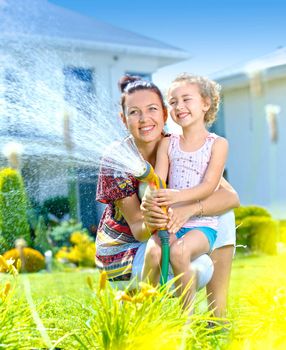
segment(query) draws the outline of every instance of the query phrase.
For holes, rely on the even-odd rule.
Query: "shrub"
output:
[[[21,175],[16,170],[9,168],[5,168],[0,171],[0,230],[2,238],[1,240],[0,252],[13,248],[16,238],[23,237],[29,245],[30,243],[30,229],[27,217],[27,198],[26,193]]]
[[[254,206],[249,206],[247,207],[242,207],[235,209],[235,213],[237,230],[236,234],[237,238],[237,244],[246,245],[249,249],[253,251],[262,252],[268,254],[276,254],[277,252],[278,230],[278,226],[276,221],[272,219],[270,213],[265,209],[260,207]]]
[[[286,220],[280,220],[279,225],[279,241],[285,243],[286,245]]]
[[[234,210],[235,214],[235,218],[238,223],[244,219],[245,218],[251,216],[258,216],[271,217],[271,215],[265,208],[257,206],[242,206],[238,208],[235,208]]]
[[[72,245],[70,243],[70,237],[73,232],[82,230],[82,224],[77,222],[72,219],[71,220],[65,221],[64,221],[59,225],[52,229],[49,235],[54,245],[58,247],[68,246]]]
[[[48,250],[51,250],[52,248],[50,243],[48,239],[48,229],[45,223],[45,220],[43,216],[39,216],[38,222],[35,229],[35,233],[34,248],[38,250],[42,253],[44,253]]]
[[[60,260],[65,259],[80,266],[88,266],[93,267],[95,264],[95,244],[93,239],[85,232],[79,231],[72,233],[70,240],[73,246],[69,248],[64,246],[56,255],[56,259]]]
[[[70,208],[69,207],[69,201],[67,197],[61,196],[55,196],[57,197],[50,198],[44,201],[43,205],[42,206],[43,210],[45,210],[49,213],[53,214],[54,215],[58,218],[61,219],[64,215],[69,213]]]
[[[21,267],[22,271],[27,272],[37,272],[45,268],[45,261],[44,257],[40,252],[36,250],[31,248],[27,247],[23,248],[23,261],[21,261]],[[21,258],[20,257],[19,250],[17,249],[11,249],[3,254],[3,256],[6,260],[13,259],[14,261],[14,266],[16,266],[17,262],[17,260]]]

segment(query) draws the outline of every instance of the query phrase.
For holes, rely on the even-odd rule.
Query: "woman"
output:
[[[158,223],[152,224],[153,217],[145,213],[146,224],[144,221],[140,207],[139,192],[139,182],[131,175],[125,178],[110,176],[103,171],[99,174],[97,200],[108,204],[101,219],[96,240],[97,247],[96,262],[97,267],[106,270],[110,280],[129,280],[138,270],[142,271],[142,260],[139,256],[143,256],[145,245],[141,244],[150,237],[150,228],[154,229]],[[167,117],[167,112],[160,90],[153,84],[134,77],[124,76],[119,83],[122,92],[121,101],[122,112],[121,116],[124,123],[134,138],[137,147],[145,160],[154,166],[159,142],[164,137],[163,130]],[[236,193],[228,188],[221,187],[218,191],[204,201],[204,214],[213,215],[208,210],[208,206],[218,214],[237,206],[238,201]],[[170,225],[178,225],[183,216],[182,208],[179,212],[174,209]],[[197,205],[185,207],[185,215],[190,215]],[[217,201],[214,208],[214,201]]]

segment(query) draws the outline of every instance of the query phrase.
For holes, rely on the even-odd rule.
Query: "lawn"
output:
[[[177,299],[153,295],[146,302],[135,304],[124,300],[125,296],[106,289],[99,291],[97,272],[93,270],[30,274],[22,275],[18,278],[16,289],[11,298],[8,312],[0,317],[0,326],[8,323],[13,325],[5,331],[14,333],[9,346],[4,338],[5,328],[0,329],[0,348],[11,349],[36,349],[54,346],[59,339],[58,349],[131,349],[135,347],[140,350],[140,343],[152,349],[182,349],[186,348],[201,349],[286,349],[285,336],[286,332],[286,256],[243,256],[238,254],[234,261],[229,297],[229,311],[232,328],[227,331],[218,329],[210,330],[206,329],[206,322],[210,315],[204,312],[194,317],[188,328],[193,328],[192,335],[184,328],[185,316],[180,313]],[[91,290],[87,282],[88,277],[92,277],[95,293]],[[16,342],[21,326],[23,332],[20,343]],[[205,302],[201,301],[200,310],[205,309]],[[203,292],[197,298],[203,300]],[[1,275],[2,282],[7,276]],[[154,291],[145,292],[151,295]]]

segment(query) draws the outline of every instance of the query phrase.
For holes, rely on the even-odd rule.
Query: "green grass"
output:
[[[101,348],[96,346],[100,335],[94,320],[105,321],[95,317],[102,317],[94,311],[108,305],[112,309],[114,302],[110,302],[114,296],[108,296],[108,300],[99,298],[101,294],[93,294],[87,284],[87,276],[93,277],[96,286],[98,275],[95,270],[83,271],[75,270],[68,272],[61,272],[28,274],[19,276],[14,298],[22,308],[30,309],[31,313],[29,324],[32,325],[36,319],[38,331],[33,330],[33,347],[38,348],[44,344],[55,344],[59,339],[64,338],[58,346],[63,349],[77,349],[92,348],[87,345],[87,337],[82,336],[89,334],[92,339],[93,348]],[[280,321],[286,319],[286,290],[285,276],[286,256],[249,256],[237,255],[234,261],[229,294],[230,315],[232,316],[234,325],[231,335],[234,339],[233,343],[226,345],[226,340],[213,336],[214,342],[206,342],[204,349],[216,349],[247,349],[246,340],[252,342],[261,339],[262,343],[256,346],[263,345],[264,332],[268,333],[269,349],[273,347],[273,342],[286,346],[280,338],[286,321]],[[140,314],[142,308],[136,306],[135,308],[130,304],[123,314],[121,309],[114,309],[115,317],[120,318],[129,312],[130,322],[137,322],[136,313]],[[197,343],[188,344],[194,349],[199,348],[204,334],[204,315],[197,323],[193,323],[197,330],[196,339]],[[162,332],[169,332],[170,321],[164,325],[165,320],[152,320],[154,327]],[[175,300],[169,300],[168,303],[174,305],[174,310],[161,310],[166,313],[166,320],[176,317],[173,312],[179,313]],[[176,323],[177,330],[172,336],[172,345],[175,350],[177,341],[176,334],[180,334],[179,325],[179,314]],[[154,311],[154,305],[145,304],[147,312]],[[0,275],[1,284],[10,277],[4,275]],[[20,348],[15,345],[5,349],[15,349]],[[273,327],[277,328],[277,334],[272,332]],[[206,332],[205,337],[209,339],[210,334]],[[79,346],[79,338],[84,344]],[[147,337],[140,339],[147,342]],[[43,323],[44,331],[40,329]],[[109,317],[108,310],[105,317]],[[271,323],[272,329],[267,326]],[[164,349],[171,349],[171,344],[170,346]],[[75,333],[80,337],[75,338]],[[250,340],[246,338],[251,335]],[[109,322],[113,322],[111,317]],[[107,333],[111,331],[107,328]],[[121,335],[117,334],[120,339]]]

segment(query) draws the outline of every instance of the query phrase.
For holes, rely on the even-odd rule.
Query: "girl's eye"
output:
[[[151,111],[157,111],[157,108],[153,106],[148,109]]]
[[[173,106],[177,103],[174,101],[170,101],[169,104],[171,106]]]
[[[191,100],[191,98],[186,98],[182,101],[186,102]]]

